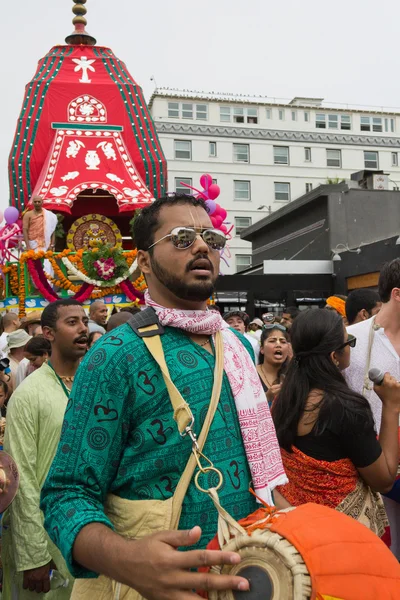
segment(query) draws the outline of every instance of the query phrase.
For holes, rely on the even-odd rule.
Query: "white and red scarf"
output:
[[[166,308],[154,302],[147,291],[145,297],[146,305],[154,309],[160,322],[164,326],[174,327],[194,334],[205,335],[214,335],[218,331],[222,332],[224,347],[224,369],[229,381],[235,402],[245,450],[252,477],[252,484],[257,495],[268,504],[273,504],[271,492],[277,485],[283,485],[288,482],[282,463],[281,454],[268,404],[254,364],[249,353],[238,337],[234,334],[218,312],[214,311],[186,310]]]

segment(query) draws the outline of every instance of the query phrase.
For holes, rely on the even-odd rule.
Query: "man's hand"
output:
[[[155,534],[132,542],[132,568],[129,575],[125,572],[125,581],[129,578],[128,584],[136,590],[148,600],[188,600],[199,598],[192,590],[236,590],[245,591],[249,590],[249,582],[242,577],[193,572],[189,571],[199,567],[228,564],[236,564],[240,562],[240,556],[232,552],[201,550],[182,552],[177,551],[177,547],[190,546],[194,544],[200,539],[201,530],[198,526],[189,531],[167,531]]]
[[[43,566],[39,567],[35,569],[24,571],[23,578],[23,588],[28,589],[33,592],[42,593],[48,593],[50,590],[50,571],[57,568],[54,562],[50,561],[49,563]]]
[[[383,380],[382,384],[378,386],[376,383],[374,386],[374,390],[376,394],[380,397],[384,406],[395,412],[400,412],[400,382],[395,379],[390,373],[386,373]]]

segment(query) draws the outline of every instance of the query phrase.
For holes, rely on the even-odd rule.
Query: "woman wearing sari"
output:
[[[272,411],[285,469],[290,483],[279,488],[279,492],[288,505],[296,506],[309,502],[320,504],[339,510],[363,523],[380,537],[384,536],[388,523],[380,493],[390,490],[395,480],[398,462],[398,423],[400,408],[400,384],[387,373],[382,386],[374,386],[383,403],[382,422],[378,441],[371,410],[368,401],[348,387],[341,373],[350,363],[350,347],[355,345],[357,339],[347,334],[342,319],[336,312],[324,310],[313,310],[302,313],[296,320],[291,330],[291,338],[294,354],[279,395],[273,405]]]

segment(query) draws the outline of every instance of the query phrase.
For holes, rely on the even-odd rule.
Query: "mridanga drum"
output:
[[[209,544],[208,549],[220,549],[238,552],[243,560],[237,565],[216,566],[210,569],[211,573],[243,576],[250,581],[251,588],[249,592],[224,591],[212,591],[208,593],[209,600],[320,600],[331,598],[339,600],[375,600],[379,599],[394,600],[399,598],[400,582],[400,566],[392,553],[378,537],[364,525],[338,511],[316,504],[308,504],[281,511],[268,507],[261,508],[253,514],[237,523],[220,507],[215,493],[210,489],[210,494],[219,513],[219,523],[218,536]]]

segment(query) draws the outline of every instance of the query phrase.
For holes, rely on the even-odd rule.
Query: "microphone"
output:
[[[374,384],[378,385],[378,386],[382,384],[385,374],[381,369],[377,368],[373,368],[371,369],[370,369],[368,374],[369,378]]]

